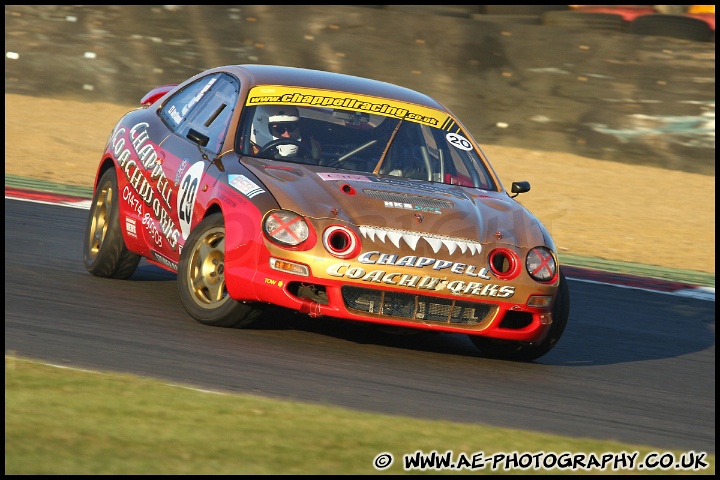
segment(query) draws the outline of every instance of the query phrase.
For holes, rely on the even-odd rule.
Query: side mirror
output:
[[[531,188],[529,181],[519,181],[517,182],[512,182],[511,191],[514,195],[511,195],[511,198],[514,198],[521,193],[529,192]]]
[[[209,137],[191,128],[186,136],[190,140],[202,147],[206,147],[209,141]]]

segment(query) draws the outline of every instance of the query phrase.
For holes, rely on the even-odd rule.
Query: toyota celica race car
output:
[[[462,124],[447,108],[424,94],[392,84],[341,74],[280,66],[238,65],[209,69],[179,84],[156,87],[141,100],[141,107],[124,115],[113,129],[99,164],[84,240],[84,265],[93,276],[125,279],[133,275],[141,259],[177,274],[180,301],[190,316],[208,326],[243,327],[261,321],[266,307],[273,305],[310,315],[431,331],[467,334],[480,351],[490,357],[529,361],[548,353],[561,337],[569,317],[569,294],[552,238],[542,223],[513,198],[531,188],[527,182],[514,182],[507,192],[479,146]]]

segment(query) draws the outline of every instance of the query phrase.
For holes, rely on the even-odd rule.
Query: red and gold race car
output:
[[[550,352],[562,335],[569,317],[569,293],[552,239],[543,224],[513,198],[531,188],[527,182],[514,182],[507,192],[473,137],[447,108],[422,93],[380,81],[334,73],[279,66],[235,65],[209,69],[179,84],[156,87],[142,99],[140,107],[124,115],[112,130],[98,167],[84,241],[84,265],[92,275],[126,280],[135,273],[141,259],[177,274],[178,294],[187,313],[198,321],[211,326],[240,327],[263,321],[263,313],[270,304],[306,314],[413,329],[466,334],[484,355],[528,362]]]

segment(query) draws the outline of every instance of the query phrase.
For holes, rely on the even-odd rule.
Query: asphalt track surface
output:
[[[87,210],[5,199],[5,352],[65,366],[129,373],[208,389],[341,406],[361,410],[422,418],[486,424],[586,438],[608,439],[666,449],[715,453],[715,325],[713,300],[569,279],[572,302],[569,326],[556,349],[532,364],[484,359],[464,335],[422,333],[412,336],[391,335],[374,327],[326,319],[312,319],[284,311],[268,313],[264,326],[245,330],[207,327],[191,319],[181,307],[176,288],[175,275],[143,262],[130,281],[100,279],[87,274],[82,263],[82,237]]]

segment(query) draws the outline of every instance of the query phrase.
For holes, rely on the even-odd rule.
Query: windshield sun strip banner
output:
[[[414,122],[431,126],[445,130],[450,130],[455,124],[454,120],[446,113],[435,109],[394,100],[351,93],[298,87],[274,86],[259,86],[253,88],[249,93],[246,105],[251,106],[267,104],[288,104],[300,106],[308,106],[345,109],[370,113]]]

